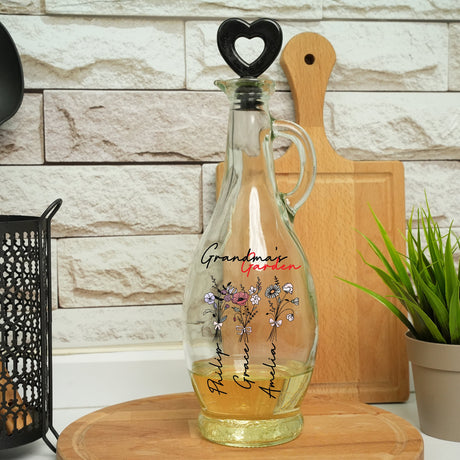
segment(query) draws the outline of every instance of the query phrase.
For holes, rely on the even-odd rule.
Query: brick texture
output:
[[[217,79],[235,77],[218,53],[215,32],[224,17],[239,16],[251,21],[263,13],[281,21],[285,44],[295,35],[309,30],[326,36],[338,55],[325,98],[324,119],[328,139],[340,155],[353,160],[404,160],[407,217],[413,207],[424,203],[426,190],[435,219],[446,228],[454,218],[454,229],[460,229],[458,198],[460,194],[460,6],[456,0],[368,0],[285,0],[227,1],[135,0],[127,2],[89,2],[85,0],[5,0],[0,3],[0,20],[14,38],[23,63],[26,91],[22,107],[12,119],[0,126],[0,214],[40,214],[55,198],[62,197],[64,203],[52,222],[54,342],[56,348],[106,347],[162,345],[181,342],[181,303],[193,249],[215,206],[215,167],[225,156],[228,100],[212,83]],[[274,118],[295,119],[291,95],[278,58],[266,74],[276,82],[278,91],[272,96],[271,107]],[[245,40],[237,47],[248,60],[260,50],[261,42]],[[280,143],[275,155],[282,155],[283,147]]]

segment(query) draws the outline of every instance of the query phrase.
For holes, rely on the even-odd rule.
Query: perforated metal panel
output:
[[[0,449],[22,445],[42,437],[49,446],[54,450],[53,446],[46,437],[49,428],[58,437],[52,425],[51,359],[50,238],[50,221],[61,205],[62,200],[56,200],[41,217],[17,216],[0,216]]]

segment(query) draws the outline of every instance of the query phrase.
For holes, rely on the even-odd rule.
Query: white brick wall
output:
[[[263,15],[278,19],[284,31],[284,43],[299,32],[312,31],[322,34],[332,42],[338,56],[326,96],[325,123],[329,139],[341,155],[356,160],[398,159],[405,162],[407,212],[423,201],[426,189],[435,215],[444,227],[453,219],[460,228],[460,3],[456,0],[292,0],[216,1],[142,0],[99,2],[76,0],[3,0],[0,5],[0,20],[13,36],[22,57],[26,88],[24,101],[17,115],[0,127],[0,213],[40,214],[57,196],[65,201],[53,222],[54,306],[54,348],[160,345],[181,341],[180,320],[182,293],[191,253],[214,206],[215,164],[223,159],[227,122],[227,99],[213,86],[213,80],[232,76],[216,48],[216,29],[224,17],[237,16],[251,20]],[[289,92],[279,91],[272,99],[273,116],[293,119],[293,107]],[[277,83],[278,89],[287,90],[287,83],[278,61],[267,72]]]

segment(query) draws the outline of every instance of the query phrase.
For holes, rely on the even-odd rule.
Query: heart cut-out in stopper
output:
[[[273,62],[277,56],[282,46],[282,32],[278,23],[272,19],[262,18],[250,23],[238,18],[231,18],[224,21],[220,26],[217,35],[217,42],[220,53],[228,65],[241,77],[257,77],[265,71]],[[264,47],[261,53],[253,62],[249,63],[244,60],[236,50],[235,43],[241,36],[250,40],[254,38],[261,38],[264,43]]]
[[[235,49],[239,56],[247,63],[251,63],[255,61],[259,57],[263,51],[265,46],[264,42],[260,37],[256,37],[249,39],[245,37],[240,37],[235,40]]]

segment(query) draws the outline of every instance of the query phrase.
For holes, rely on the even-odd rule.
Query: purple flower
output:
[[[215,297],[213,293],[212,292],[208,292],[204,297],[204,301],[209,304],[213,304],[215,300]]]

